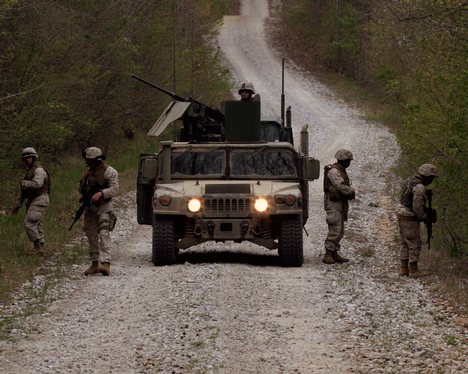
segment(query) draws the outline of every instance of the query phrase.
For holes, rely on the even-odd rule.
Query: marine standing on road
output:
[[[341,149],[336,152],[335,158],[338,159],[336,163],[324,166],[324,206],[326,213],[326,220],[329,231],[325,241],[325,254],[321,262],[327,264],[342,263],[350,261],[338,253],[340,249],[340,241],[344,234],[344,223],[348,218],[349,200],[355,199],[355,190],[351,187],[351,183],[346,171],[353,159],[352,153],[349,150]]]
[[[20,183],[20,194],[12,211],[12,215],[16,215],[23,204],[24,200],[27,200],[26,207],[26,213],[24,221],[25,229],[29,239],[34,243],[34,249],[39,255],[44,255],[44,243],[43,220],[45,211],[49,204],[50,178],[49,174],[45,168],[37,161],[38,155],[34,148],[28,147],[22,150],[22,158],[27,170],[24,177]]]
[[[400,255],[401,265],[399,274],[403,276],[418,276],[418,264],[422,242],[420,236],[420,222],[426,223],[433,218],[428,215],[428,210],[425,206],[426,202],[426,186],[432,183],[437,176],[437,170],[435,166],[431,164],[423,164],[418,168],[418,172],[406,180],[403,186],[399,205],[396,210],[396,214],[398,218],[401,241]]]
[[[109,275],[111,258],[110,252],[111,248],[111,243],[110,232],[115,224],[115,217],[113,211],[113,207],[112,198],[117,196],[119,189],[118,178],[118,174],[116,170],[103,161],[105,158],[100,148],[96,147],[89,147],[84,152],[84,157],[87,165],[80,183],[81,200],[86,206],[84,214],[84,230],[88,239],[89,245],[89,253],[92,263],[90,267],[85,271],[85,275],[95,274],[100,272],[104,275]]]
[[[243,101],[254,101],[255,90],[253,84],[250,82],[242,82],[238,92],[240,96],[240,100]]]

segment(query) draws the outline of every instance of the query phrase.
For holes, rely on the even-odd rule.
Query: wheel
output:
[[[158,217],[154,216],[153,221],[153,230],[152,253],[152,261],[155,266],[170,265],[176,263],[177,251],[175,246],[174,225],[173,219],[164,217]]]
[[[298,214],[293,216],[287,216],[283,218],[281,222],[279,242],[279,250],[278,250],[282,266],[289,267],[300,267],[303,263],[303,247],[302,224],[302,217]]]

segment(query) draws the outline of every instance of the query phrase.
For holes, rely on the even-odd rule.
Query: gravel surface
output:
[[[352,204],[345,238],[342,242],[343,253],[352,260],[346,265],[325,265],[320,262],[326,230],[320,180],[310,184],[310,217],[306,227],[309,237],[304,237],[305,263],[302,268],[280,268],[277,253],[250,244],[208,243],[183,252],[178,265],[155,268],[151,262],[151,227],[136,225],[135,198],[133,193],[118,198],[118,223],[113,235],[115,246],[111,277],[82,276],[87,264],[69,268],[67,277],[58,284],[50,284],[56,265],[52,259],[47,265],[51,271],[35,278],[18,292],[13,303],[1,307],[1,319],[13,317],[14,323],[8,339],[0,342],[0,373],[393,373],[463,373],[468,366],[466,355],[467,329],[455,323],[456,315],[444,305],[433,302],[433,297],[419,280],[397,277],[397,231],[394,217],[390,169],[399,155],[394,136],[378,124],[366,122],[359,113],[338,100],[311,77],[288,64],[285,80],[287,105],[292,105],[295,139],[304,124],[308,124],[311,135],[311,151],[323,164],[332,162],[335,151],[343,147],[352,149],[355,159],[348,170],[359,197]],[[268,14],[268,1],[242,1],[241,16],[227,16],[217,39],[236,81],[251,80],[260,94],[265,118],[279,116],[281,64],[264,33],[264,24]],[[45,310],[18,318],[14,317],[45,301]],[[46,295],[38,295],[46,287]],[[77,238],[74,246],[84,238]]]

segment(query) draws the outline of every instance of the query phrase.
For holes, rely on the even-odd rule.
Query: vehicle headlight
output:
[[[255,210],[259,212],[264,212],[266,211],[268,207],[268,203],[266,199],[264,198],[257,198],[255,201],[254,206]]]
[[[200,211],[201,207],[201,202],[200,200],[196,198],[191,198],[188,203],[188,207],[189,211],[193,212],[194,213]]]
[[[172,200],[171,196],[167,195],[163,195],[159,197],[159,202],[162,206],[166,206],[170,205],[170,204]]]

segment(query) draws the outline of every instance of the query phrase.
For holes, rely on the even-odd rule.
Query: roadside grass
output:
[[[79,156],[71,156],[65,159],[60,160],[60,164],[46,165],[51,174],[52,183],[49,207],[46,211],[44,220],[45,246],[46,255],[41,257],[34,253],[23,226],[25,208],[23,207],[17,216],[5,215],[0,215],[0,303],[5,303],[9,301],[13,291],[31,277],[45,260],[61,250],[61,245],[75,236],[82,228],[82,222],[77,222],[71,231],[67,230],[73,221],[74,213],[79,208],[79,194],[77,189],[78,183],[85,166],[83,159]],[[108,151],[108,162],[119,172],[120,192],[124,193],[134,189],[136,184],[136,170],[139,154],[143,152],[154,152],[156,148],[153,142],[142,136],[137,136],[132,141],[122,140]],[[68,254],[68,261],[76,261],[75,254]],[[14,201],[13,193],[10,200]]]

